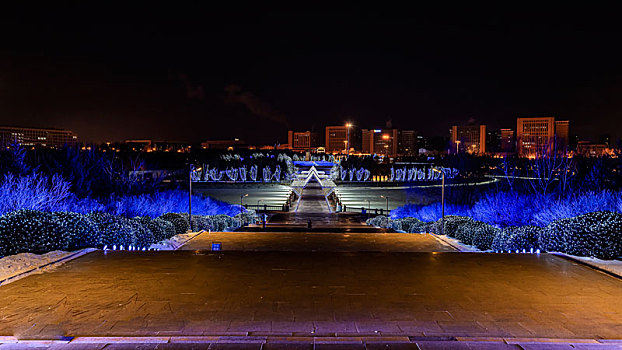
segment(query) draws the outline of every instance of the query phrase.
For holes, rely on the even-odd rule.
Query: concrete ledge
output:
[[[381,344],[411,344],[431,342],[438,343],[454,344],[465,343],[474,344],[478,343],[488,347],[495,345],[541,344],[546,345],[562,344],[566,345],[579,344],[584,344],[594,347],[617,345],[622,345],[622,339],[586,339],[552,338],[513,338],[491,337],[442,337],[410,336],[346,337],[329,336],[321,337],[307,337],[237,336],[206,335],[204,336],[139,336],[135,337],[127,336],[90,336],[64,337],[57,339],[19,339],[13,336],[0,336],[0,344],[23,344],[28,346],[41,347],[66,344],[163,344],[167,343],[176,344],[264,344],[314,344],[347,346],[348,345]]]
[[[616,269],[610,268],[606,265],[591,261],[582,259],[584,257],[580,257],[559,252],[551,252],[550,254],[558,256],[572,261],[585,266],[589,267],[598,271],[616,278],[622,279],[622,272]],[[619,263],[622,265],[622,262]]]
[[[82,256],[97,250],[98,249],[92,248],[86,248],[67,255],[61,257],[56,260],[46,263],[42,265],[35,266],[27,270],[19,272],[15,274],[0,280],[0,286],[2,286],[28,276],[34,273],[38,272],[42,269],[52,269],[64,263]]]
[[[129,343],[136,344],[140,343],[144,344],[163,343],[168,343],[172,337],[152,337],[148,336],[142,337],[109,337],[105,336],[99,337],[93,337],[85,336],[83,337],[75,337],[71,342],[72,344],[93,343]]]

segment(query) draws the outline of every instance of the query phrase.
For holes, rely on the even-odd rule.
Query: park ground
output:
[[[338,214],[295,213],[275,215],[265,229],[258,225],[239,232],[201,233],[177,251],[96,251],[71,261],[49,272],[32,275],[0,287],[0,350],[30,346],[53,348],[107,349],[122,348],[297,349],[617,349],[622,346],[622,280],[551,254],[498,254],[458,252],[432,235],[398,233],[364,226],[358,216]],[[310,218],[315,223],[310,230],[306,224]],[[220,251],[212,250],[214,243],[220,243]]]

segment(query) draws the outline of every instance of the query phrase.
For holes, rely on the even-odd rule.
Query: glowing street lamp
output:
[[[387,214],[388,216],[389,210],[389,197],[387,196],[382,195],[379,197],[384,198],[385,198],[386,202],[386,208]]]
[[[243,212],[243,198],[248,196],[250,194],[246,193],[248,194],[241,195],[240,198],[241,207],[240,208],[240,214],[244,213]]]
[[[441,173],[442,177],[442,217],[441,222],[442,230],[442,234],[444,234],[444,219],[445,215],[444,208],[445,208],[444,203],[444,194],[445,178],[444,171],[439,170],[435,168],[432,168],[432,170],[436,172]]]
[[[347,129],[347,133],[346,148],[346,154],[349,158],[350,140],[350,129],[352,126],[352,124],[348,122],[345,125]]]
[[[189,221],[190,227],[190,231],[193,232],[192,208],[192,177],[193,173],[195,170],[195,166],[192,164],[190,164],[189,169],[189,195],[188,200],[189,198],[188,207]]]
[[[459,152],[459,144],[462,142],[458,140],[455,141],[456,145],[456,154],[460,153]]]

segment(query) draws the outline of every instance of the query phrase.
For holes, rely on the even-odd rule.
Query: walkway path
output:
[[[301,213],[329,214],[331,211],[321,188],[319,185],[313,187],[313,184],[309,184],[303,190],[302,196],[296,209],[296,212]]]
[[[398,233],[333,233],[297,232],[293,233],[283,232],[228,232],[224,233],[206,233],[199,236],[181,248],[185,250],[211,250],[212,243],[221,243],[222,251],[266,251],[347,252],[450,252],[455,250],[444,244],[430,235]]]
[[[622,331],[622,281],[551,255],[441,253],[227,252],[216,253],[199,251],[143,252],[93,252],[48,273],[30,276],[0,288],[0,335],[15,335],[21,338],[57,338],[61,336],[172,336],[205,335],[334,337],[339,336],[375,337],[443,337],[564,338],[580,339],[621,338]]]

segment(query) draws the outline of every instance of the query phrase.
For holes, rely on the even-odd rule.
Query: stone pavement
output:
[[[321,188],[322,187],[309,185],[303,189],[302,196],[297,207],[296,212],[303,213],[320,213],[327,214],[332,213],[330,209]]]
[[[202,233],[180,249],[187,250],[211,250],[212,243],[221,243],[222,251],[303,251],[312,252],[316,251],[329,252],[369,252],[373,251],[382,252],[444,252],[455,251],[451,247],[444,244],[430,235],[424,234],[390,233],[309,233],[302,232],[298,233],[286,232],[227,232],[223,233]]]
[[[528,342],[525,338],[570,338],[575,342],[622,338],[622,281],[553,255],[453,253],[291,252],[245,252],[169,251],[158,252],[98,251],[72,261],[51,272],[27,277],[0,288],[0,335],[14,335],[21,339],[54,338],[67,336],[245,336],[240,342],[260,337],[261,342],[282,337],[307,337],[312,342],[349,339],[358,344],[368,338],[424,341],[452,338],[494,337],[504,343],[515,341]]]

